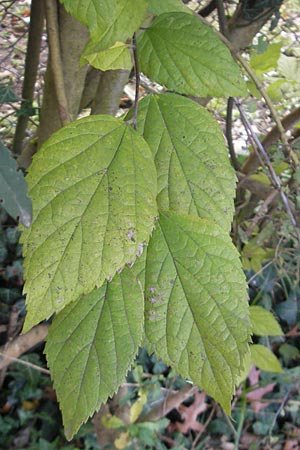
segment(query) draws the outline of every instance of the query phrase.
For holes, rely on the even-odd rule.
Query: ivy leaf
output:
[[[27,195],[27,185],[23,174],[21,170],[18,170],[17,164],[10,154],[9,150],[3,145],[0,139],[0,204],[8,213],[12,217],[17,220],[19,217],[21,222],[24,226],[29,227],[31,222],[31,201]]]
[[[197,96],[241,96],[246,95],[246,87],[239,70],[228,49],[220,40],[210,27],[202,23],[196,16],[179,12],[160,14],[146,31],[140,35],[137,41],[140,67],[141,71],[151,79],[177,92]]]
[[[69,440],[78,430],[81,424],[87,420],[119,387],[132,363],[142,339],[144,306],[142,290],[129,269],[125,268],[121,274],[114,277],[111,283],[105,283],[105,285],[66,307],[63,311],[56,316],[51,326],[47,340],[46,353],[54,384],[62,412],[66,436]]]
[[[21,100],[17,95],[14,90],[13,80],[9,80],[8,85],[7,83],[3,84],[1,82],[0,87],[0,104],[10,103],[17,102]]]
[[[229,414],[230,408],[230,401],[234,391],[236,379],[243,367],[243,360],[248,351],[248,343],[250,331],[246,285],[238,254],[229,237],[220,227],[213,222],[193,216],[178,215],[169,212],[162,214],[148,246],[145,281],[145,326],[146,336],[160,358],[170,365],[184,377],[189,378],[217,400]]]
[[[272,313],[271,313],[264,308],[256,305],[252,305],[249,309],[252,328],[253,333],[260,336],[282,336],[283,333],[279,324],[276,320]]]
[[[79,21],[88,27],[93,41],[102,41],[102,49],[108,48],[118,41],[124,42],[133,35],[134,32],[137,31],[145,17],[147,9],[147,2],[144,0],[61,0],[68,12]]]
[[[279,361],[275,355],[266,347],[262,345],[258,344],[254,344],[250,346],[252,363],[256,365],[259,369],[272,372],[281,373],[283,372],[282,368]]]
[[[28,180],[33,206],[33,223],[30,231],[25,231],[22,238],[25,261],[25,292],[27,292],[27,315],[25,325],[25,330],[56,312],[81,295],[89,293],[95,286],[99,287],[127,263],[133,262],[142,247],[148,240],[153,227],[156,214],[156,172],[150,149],[144,140],[131,128],[126,126],[122,120],[107,116],[93,116],[78,120],[59,130],[47,141],[36,155],[30,167]]]
[[[81,56],[81,63],[87,63],[87,62],[97,69],[104,71],[110,70],[125,69],[130,70],[132,66],[131,54],[127,45],[121,42],[116,42],[112,47],[102,50],[103,45],[100,40],[100,42],[89,41],[84,50]]]
[[[217,122],[206,109],[187,98],[174,94],[165,94],[161,95],[148,95],[139,103],[138,118],[138,129],[149,145],[154,155],[158,178],[158,205],[161,210],[170,209],[185,214],[193,214],[216,221],[226,230],[230,230],[234,209],[233,199],[235,195],[235,175],[230,163],[223,135]]]
[[[148,10],[154,15],[159,15],[165,13],[174,12],[174,11],[187,13],[192,14],[192,10],[189,8],[179,0],[164,0],[163,2],[160,0],[148,0],[149,6],[148,5]]]

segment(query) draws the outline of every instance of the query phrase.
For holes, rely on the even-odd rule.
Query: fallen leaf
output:
[[[271,403],[269,402],[262,402],[258,401],[261,400],[263,396],[270,392],[272,392],[274,387],[276,383],[271,383],[261,388],[255,389],[252,391],[246,394],[246,398],[251,401],[252,406],[255,413],[257,413],[262,409],[266,407]]]
[[[299,450],[299,441],[297,440],[290,440],[286,441],[286,442],[283,450]]]
[[[207,410],[208,405],[205,401],[206,397],[206,392],[195,392],[194,402],[190,406],[180,405],[178,409],[184,422],[183,423],[177,422],[175,424],[175,428],[179,431],[184,434],[191,430],[204,432],[205,428],[201,423],[197,421],[197,417],[203,412]]]

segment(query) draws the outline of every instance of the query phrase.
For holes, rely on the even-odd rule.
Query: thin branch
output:
[[[165,398],[165,400],[156,407],[151,410],[146,414],[139,417],[136,423],[156,421],[164,417],[173,409],[177,407],[184,401],[193,395],[198,391],[198,387],[188,384],[178,391],[173,392]]]
[[[220,26],[220,31],[227,39],[229,35],[228,30],[228,25],[225,12],[223,0],[216,0],[218,16],[219,28]]]
[[[269,440],[271,440],[273,430],[277,420],[282,410],[288,402],[291,394],[291,393],[290,389],[285,395],[274,417],[269,430]]]
[[[251,221],[251,225],[247,228],[246,233],[247,236],[250,237],[259,221],[264,218],[268,210],[269,205],[273,202],[278,193],[276,190],[272,190],[269,195],[259,207],[257,212]]]
[[[21,364],[34,369],[35,370],[39,371],[45,374],[50,375],[50,371],[27,361],[11,356],[7,355],[7,353],[4,353],[0,352],[0,356],[3,357],[8,358],[13,364],[13,362]]]
[[[281,183],[279,178],[275,172],[268,155],[262,144],[258,138],[246,116],[241,106],[235,98],[234,100],[236,105],[240,113],[242,121],[249,138],[253,144],[254,148],[257,152],[263,159],[265,163],[269,173],[269,177],[272,184],[279,192],[285,209],[291,220],[293,226],[299,239],[300,239],[300,234],[298,229],[296,220],[290,207],[288,199],[285,193],[282,188]]]
[[[284,128],[275,108],[270,98],[262,84],[256,75],[247,62],[243,59],[239,53],[234,47],[232,43],[221,33],[217,31],[214,27],[202,17],[198,16],[201,21],[214,30],[214,31],[218,36],[225,44],[231,52],[233,57],[238,61],[255,84],[262,96],[270,111],[272,117],[279,131],[281,140],[283,144],[285,152],[290,159],[291,164],[294,168],[299,166],[299,161],[297,155],[293,151],[290,146],[286,137]]]
[[[59,37],[58,18],[57,4],[56,0],[45,0],[45,7],[47,27],[51,65],[55,87],[56,97],[57,97],[60,119],[63,126],[67,124],[71,121],[67,98],[65,90],[63,69]]]
[[[135,32],[132,39],[133,51],[134,64],[135,80],[135,96],[133,114],[132,122],[135,130],[137,129],[137,120],[138,106],[139,96],[140,78],[137,49],[136,42],[136,35]]]
[[[208,417],[203,426],[203,428],[205,431],[211,421],[215,413],[217,408],[215,402]],[[195,450],[198,443],[203,433],[203,431],[199,431],[199,432],[192,443],[191,450]]]
[[[210,15],[217,7],[217,3],[216,0],[212,0],[208,2],[208,4],[203,7],[198,13],[201,17],[206,17]]]
[[[0,370],[11,364],[13,358],[17,358],[21,355],[25,353],[32,348],[44,341],[48,333],[49,326],[46,324],[40,324],[24,334],[20,335],[11,341],[4,349],[2,348],[0,360]]]
[[[232,114],[233,106],[234,102],[232,97],[229,97],[227,103],[226,124],[226,128],[225,132],[229,150],[231,161],[233,166],[236,171],[240,171],[240,166],[235,153],[233,141],[232,136]]]
[[[239,54],[236,54],[236,58],[244,68],[250,77],[254,82],[257,88],[261,94],[265,101],[269,109],[277,128],[280,135],[281,140],[283,144],[283,149],[285,154],[290,160],[292,167],[295,168],[299,166],[299,160],[297,156],[293,151],[289,145],[285,131],[279,116],[270,98],[265,89],[258,78],[255,73],[246,62]]]
[[[300,121],[300,107],[295,109],[285,116],[281,121],[285,131],[291,129],[296,123]],[[256,153],[252,152],[247,159],[243,166],[242,165],[241,171],[246,174],[249,174],[255,171],[259,166],[259,162]],[[266,150],[277,141],[280,137],[280,133],[278,128],[276,124],[262,140],[262,144]]]

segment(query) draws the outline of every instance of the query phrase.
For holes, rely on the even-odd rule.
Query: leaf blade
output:
[[[206,109],[187,98],[172,93],[160,95],[149,95],[140,101],[137,120],[138,129],[152,150],[156,166],[158,178],[158,205],[160,210],[172,210],[184,214],[193,214],[215,221],[225,229],[230,230],[234,209],[234,202],[236,182],[236,177],[229,160],[224,138],[219,125]]]
[[[107,49],[102,50],[102,45],[97,43],[96,44],[91,40],[86,46],[81,56],[81,62],[87,62],[94,67],[103,71],[111,70],[124,69],[130,70],[132,66],[131,54],[127,45],[121,42],[117,42],[112,46]]]
[[[272,313],[271,313],[264,308],[256,305],[251,305],[249,309],[252,326],[253,333],[260,336],[282,336],[283,333],[279,324],[276,320]]]
[[[246,95],[246,88],[237,66],[226,47],[209,27],[201,22],[196,16],[178,12],[160,14],[146,31],[139,36],[137,42],[140,66],[140,70],[146,74],[149,78],[177,92],[189,95],[202,96],[235,96]]]
[[[141,24],[146,14],[147,4],[146,0],[61,0],[67,11],[82,23],[88,27],[93,41],[102,41],[102,50],[111,46],[117,41],[124,42],[131,37]]]
[[[159,357],[169,364],[183,376],[189,378],[217,400],[228,413],[230,409],[230,399],[233,394],[236,379],[243,367],[243,358],[249,351],[248,346],[250,331],[247,296],[245,279],[240,264],[238,255],[228,236],[214,223],[197,217],[177,215],[169,212],[160,215],[159,223],[152,237],[147,250],[145,293],[145,325],[146,337],[153,346]]]
[[[272,372],[280,373],[284,372],[277,357],[273,354],[271,350],[264,346],[259,344],[254,344],[250,346],[252,363],[256,365],[259,369]]]
[[[85,297],[71,304],[56,316],[50,328],[46,346],[46,355],[62,412],[66,436],[69,440],[78,430],[81,424],[87,420],[119,387],[132,363],[142,339],[143,331],[143,320],[144,308],[142,291],[137,281],[127,267],[121,274],[115,276],[111,283],[107,283],[102,287],[93,291]]]
[[[142,244],[148,241],[153,227],[156,214],[156,176],[154,163],[150,150],[144,140],[122,121],[109,116],[95,116],[81,119],[60,130],[51,137],[35,157],[29,172],[28,181],[34,209],[32,226],[29,231],[25,231],[22,237],[25,260],[25,288],[28,312],[25,325],[27,329],[45,318],[58,311],[82,294],[88,293],[96,286],[100,286],[126,264],[134,261]]]

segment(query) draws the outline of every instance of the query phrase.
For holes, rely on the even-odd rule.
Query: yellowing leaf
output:
[[[109,116],[92,116],[74,122],[55,133],[35,156],[28,175],[29,192],[33,202],[33,223],[30,229],[25,231],[22,238],[25,258],[25,291],[27,295],[27,316],[25,326],[27,330],[35,324],[62,309],[80,295],[88,293],[96,286],[100,286],[126,264],[134,261],[141,248],[148,240],[154,225],[156,213],[156,172],[150,149],[144,140],[132,129],[126,126],[123,121]]]
[[[68,439],[72,438],[82,424],[118,389],[132,363],[142,339],[143,331],[143,315],[144,311],[143,296],[139,284],[127,267],[120,275],[116,275],[111,282],[72,303],[56,316],[51,326],[47,340],[46,351],[47,359],[62,412],[65,432]]]
[[[254,334],[261,336],[279,336],[284,335],[278,323],[273,315],[268,311],[264,308],[254,305],[249,307],[250,314],[250,318],[252,326],[252,330]]]
[[[283,371],[279,361],[273,353],[266,347],[259,344],[255,344],[250,346],[251,355],[252,363],[256,365],[259,369],[271,372],[282,373]]]
[[[164,13],[157,17],[149,28],[140,35],[137,41],[140,66],[140,70],[153,80],[167,87],[180,93],[189,94],[197,96],[235,96],[246,95],[246,87],[238,67],[227,48],[220,40],[210,27],[202,23],[195,15],[180,12]]]
[[[130,421],[131,425],[132,423],[136,422],[136,421],[142,412],[143,408],[147,401],[147,395],[144,393],[140,393],[139,397],[138,398],[133,404],[130,409]]]
[[[103,71],[111,70],[124,69],[131,70],[132,64],[131,55],[127,44],[120,42],[116,42],[112,47],[102,50],[102,45],[97,42],[89,41],[83,52],[81,56],[81,62],[85,63],[87,62],[94,67]]]
[[[213,222],[193,216],[183,216],[168,212],[161,215],[148,247],[145,280],[145,326],[146,336],[158,356],[170,365],[184,377],[190,379],[221,403],[225,410],[229,412],[231,398],[234,392],[236,379],[243,367],[243,360],[248,351],[248,343],[250,332],[246,284],[238,254],[226,233]]]
[[[114,415],[109,414],[104,416],[101,419],[102,424],[107,428],[114,429],[116,429],[124,427],[126,424],[118,417]]]
[[[158,95],[148,96],[140,102],[138,113],[138,129],[151,148],[155,161],[158,179],[158,203],[159,209],[164,210],[170,209],[184,214],[192,214],[216,221],[220,225],[226,230],[230,231],[234,208],[233,200],[235,195],[236,178],[230,163],[223,135],[217,122],[204,108],[187,98],[173,94]]]
[[[126,449],[124,448],[128,445],[129,433],[127,432],[123,432],[118,436],[119,437],[115,439],[114,444],[117,450],[121,450]]]

